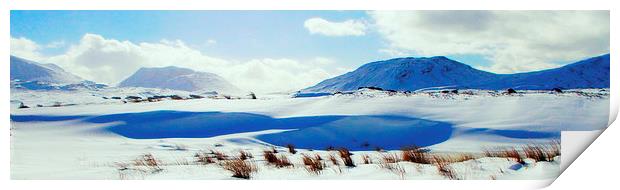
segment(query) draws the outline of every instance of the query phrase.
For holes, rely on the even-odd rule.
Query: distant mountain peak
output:
[[[118,87],[137,87],[158,88],[191,91],[206,91],[229,92],[236,92],[240,90],[218,75],[212,73],[195,71],[191,69],[174,66],[168,66],[164,67],[152,67],[148,68],[144,67],[139,69],[132,75],[120,83]]]
[[[10,68],[11,88],[14,89],[43,90],[65,90],[88,89],[98,89],[105,88],[106,85],[96,83],[91,81],[85,80],[80,77],[66,71],[57,65],[50,63],[46,63],[44,64],[10,55]]]
[[[72,84],[79,83],[85,80],[80,77],[66,71],[58,66],[54,64],[48,63],[44,64],[29,60],[14,56],[10,55],[10,72],[11,80],[31,81],[35,81],[58,84]]]

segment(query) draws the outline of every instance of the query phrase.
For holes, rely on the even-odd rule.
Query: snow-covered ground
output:
[[[178,94],[183,95],[181,91],[152,91],[148,94],[142,89],[111,88],[98,91],[12,91],[11,96],[11,175],[13,179],[232,179],[231,173],[216,164],[201,165],[195,163],[194,153],[212,150],[236,157],[241,149],[255,156],[250,160],[258,169],[251,179],[447,179],[435,165],[400,162],[391,171],[381,164],[382,156],[393,153],[400,154],[400,147],[415,145],[424,146],[433,153],[464,153],[481,154],[483,150],[495,147],[517,147],[527,144],[558,141],[561,130],[593,130],[605,128],[608,120],[609,98],[608,90],[595,89],[552,93],[545,91],[526,91],[510,95],[492,91],[472,91],[462,90],[457,94],[434,92],[422,92],[410,94],[363,90],[347,94],[306,98],[292,98],[288,95],[263,97],[259,94],[257,99],[215,99],[167,100],[155,102],[124,103],[119,100],[102,97],[138,95],[148,96]],[[559,175],[559,158],[551,162],[534,162],[527,160],[525,165],[503,158],[484,157],[449,165],[456,171],[458,179],[531,179],[552,178]],[[326,158],[338,152],[324,150],[329,146],[351,149],[356,167],[336,166],[325,159],[326,169],[317,175],[306,171],[301,158],[303,154]],[[280,155],[287,155],[294,167],[279,168],[266,164],[262,156],[264,150],[269,150],[276,145]],[[153,171],[137,166],[127,167],[143,154],[151,154],[160,161],[162,170]],[[297,154],[288,153],[284,145],[293,144],[299,149]],[[53,105],[56,101],[71,106],[49,107],[37,107],[33,105]],[[371,157],[372,164],[363,164],[363,155]],[[20,101],[32,108],[17,109]],[[377,148],[384,148],[387,152],[377,152]]]

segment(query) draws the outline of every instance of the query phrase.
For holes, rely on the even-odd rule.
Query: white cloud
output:
[[[45,45],[45,48],[60,48],[65,46],[66,44],[67,43],[63,40],[59,41],[54,41]]]
[[[363,21],[357,20],[347,20],[343,22],[333,22],[320,18],[309,18],[304,23],[304,27],[312,34],[319,34],[327,36],[362,36],[366,34],[367,26]]]
[[[255,59],[247,62],[232,66],[224,75],[231,79],[231,82],[243,89],[251,89],[257,92],[282,91],[292,91],[299,90],[303,88],[311,86],[333,75],[326,71],[326,70],[316,66],[316,64],[321,64],[313,61],[307,62],[302,62],[290,59]]]
[[[121,41],[113,39],[107,39],[102,36],[94,34],[85,34],[77,44],[72,44],[64,54],[47,57],[39,57],[38,61],[57,64],[66,70],[89,80],[115,85],[129,76],[141,67],[154,67],[175,66],[189,68],[199,71],[211,72],[221,76],[242,89],[261,93],[268,92],[298,90],[319,82],[341,71],[334,69],[333,73],[322,67],[334,61],[328,58],[319,57],[305,61],[289,59],[255,59],[243,62],[212,57],[189,47],[181,40],[161,40],[155,43],[135,43],[128,41]],[[39,45],[25,38],[12,40],[12,55],[13,53],[13,41],[19,45],[21,55],[38,55]]]
[[[106,39],[102,36],[94,34],[85,34],[77,44],[71,45],[67,51],[63,54],[49,57],[45,61],[58,64],[67,70],[88,79],[109,84],[115,84],[127,77],[141,67],[159,67],[172,65],[197,69],[206,70],[201,67],[214,67],[225,64],[227,61],[203,55],[201,52],[190,48],[181,41],[162,40],[157,43],[141,43],[137,44],[129,41],[120,41],[112,39]]]
[[[17,38],[10,37],[10,51],[11,55],[12,55],[32,60],[40,61],[42,58],[41,54],[38,52],[41,48],[38,44],[33,41],[23,37]]]
[[[556,67],[555,63],[560,62],[572,61],[609,52],[609,11],[604,11],[377,11],[368,13],[373,18],[376,29],[389,44],[388,49],[380,50],[389,54],[407,52],[425,56],[457,54],[472,54],[481,55],[495,64],[482,69],[503,73],[509,73],[542,69]]]

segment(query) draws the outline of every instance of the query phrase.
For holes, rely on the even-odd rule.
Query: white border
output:
[[[10,42],[9,21],[10,10],[217,10],[364,10],[408,10],[431,9],[453,10],[470,9],[533,10],[565,10],[582,9],[611,10],[611,33],[617,33],[617,25],[613,21],[618,21],[616,11],[619,7],[612,0],[573,0],[551,1],[530,0],[510,1],[475,0],[466,1],[452,0],[434,0],[430,1],[416,0],[389,0],[371,1],[349,0],[243,0],[211,1],[201,0],[28,0],[0,0],[0,22],[3,43],[0,47],[0,56],[5,57],[4,68],[0,72],[6,82],[9,78],[8,63]],[[367,180],[347,181],[238,181],[16,181],[1,182],[3,189],[118,189],[228,189],[232,188],[309,189],[388,189],[401,188],[444,189],[448,188],[481,189],[516,189],[542,187],[551,181],[419,181],[415,180],[405,181],[371,181]],[[620,145],[619,134],[616,129],[609,129],[563,174],[551,188],[583,187],[596,189],[617,186],[614,182],[620,167],[615,161],[618,157],[616,145]],[[0,180],[10,180],[9,171],[10,143],[8,130],[9,122],[9,83],[0,83],[1,93],[2,123],[6,130],[1,130],[3,150],[0,160],[1,165]],[[618,63],[612,58],[612,92],[611,100],[614,111],[610,110],[615,116],[618,109],[619,86],[618,79]],[[611,54],[618,55],[616,45],[617,39],[611,36]],[[613,126],[617,129],[619,125],[617,121]]]

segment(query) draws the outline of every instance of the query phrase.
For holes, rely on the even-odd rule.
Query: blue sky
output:
[[[191,11],[172,12],[168,11],[141,11],[133,12],[100,11],[92,12],[87,11],[71,12],[19,12],[13,11],[11,17],[11,36],[16,37],[25,37],[42,44],[63,40],[69,43],[77,43],[84,33],[92,33],[119,40],[128,40],[135,43],[144,42],[156,42],[162,39],[181,40],[189,45],[210,55],[238,59],[249,59],[257,57],[276,57],[307,58],[313,56],[337,57],[354,62],[366,60],[379,55],[376,49],[381,45],[376,36],[350,37],[339,39],[309,34],[303,26],[304,20],[313,17],[320,16],[333,19],[354,18],[360,18],[364,14],[349,12],[291,12],[239,11],[227,12],[217,11],[213,12]],[[209,45],[207,40],[215,40],[216,44]]]
[[[363,11],[11,11],[11,36],[16,38],[23,37],[30,39],[40,44],[46,44],[62,41],[68,44],[76,44],[84,34],[89,33],[99,34],[105,37],[123,41],[128,40],[135,43],[146,42],[156,42],[162,39],[175,40],[181,40],[190,46],[212,56],[241,60],[264,57],[282,57],[300,59],[306,59],[317,56],[334,58],[338,63],[348,67],[355,67],[368,62],[396,57],[377,51],[381,48],[385,48],[386,44],[376,32],[372,31],[363,36],[355,36],[333,37],[311,34],[304,28],[304,21],[310,18],[318,17],[335,22],[351,19],[369,20],[368,15]],[[475,65],[481,64],[485,65],[489,62],[477,55],[447,55],[452,58]],[[69,47],[65,47],[43,49],[42,53],[51,55],[61,53]],[[217,44],[209,44],[208,40],[215,40]],[[412,52],[409,56],[417,56]]]
[[[269,86],[265,91],[282,91],[299,89],[352,70],[366,63],[398,57],[445,56],[482,70],[500,73],[515,73],[554,68],[586,58],[609,53],[609,11],[11,11],[11,54],[40,62],[54,63],[71,72],[86,79],[109,84],[117,84],[141,67],[160,67],[173,65],[218,74],[242,87]]]

